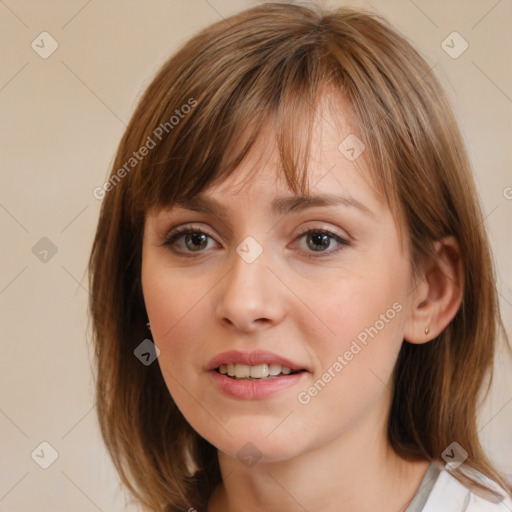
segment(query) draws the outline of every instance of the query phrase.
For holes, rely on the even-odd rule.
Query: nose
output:
[[[218,299],[216,309],[216,316],[223,326],[241,332],[248,333],[269,328],[281,322],[285,315],[288,302],[286,298],[286,289],[282,282],[276,277],[277,271],[269,266],[269,261],[264,250],[255,261],[248,262],[237,253],[234,254],[232,266],[218,287]]]

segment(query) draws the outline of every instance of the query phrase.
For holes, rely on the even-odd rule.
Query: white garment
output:
[[[494,490],[503,496],[503,501],[498,503],[494,503],[483,497],[480,491],[473,488],[468,488],[460,482],[445,469],[440,472],[422,511],[423,512],[512,512],[512,498],[496,483],[477,471],[463,464],[464,472],[475,476],[476,480]]]

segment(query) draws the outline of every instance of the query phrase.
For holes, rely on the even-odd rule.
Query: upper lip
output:
[[[299,370],[307,370],[304,366],[272,352],[263,350],[257,350],[248,352],[246,351],[231,350],[219,354],[214,357],[207,363],[206,368],[208,370],[213,370],[224,364],[243,364],[253,366],[261,364],[278,364],[285,367],[289,367],[292,371]]]

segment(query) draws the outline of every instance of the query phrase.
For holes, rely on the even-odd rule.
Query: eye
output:
[[[307,248],[303,250],[308,258],[322,257],[334,254],[342,250],[344,246],[349,246],[350,243],[331,230],[318,228],[304,230],[297,236],[296,241],[305,238]],[[174,228],[166,237],[162,245],[170,247],[173,252],[178,253],[200,253],[211,247],[208,247],[208,239],[214,240],[212,235],[202,229],[189,225]],[[333,240],[339,246],[334,249],[329,249],[333,244]]]
[[[167,236],[163,245],[168,246],[180,245],[176,243],[182,240],[186,248],[180,247],[176,250],[172,248],[173,251],[178,252],[202,252],[208,246],[208,238],[213,238],[208,233],[201,229],[190,226],[181,226],[171,231]]]
[[[297,240],[305,238],[307,250],[305,251],[311,253],[306,255],[310,258],[321,257],[331,255],[338,252],[343,249],[344,246],[349,246],[350,242],[342,238],[337,234],[330,230],[326,229],[316,229],[307,229],[298,235]],[[331,247],[333,240],[339,245],[336,249],[328,250]],[[311,254],[313,253],[322,253],[320,254]]]

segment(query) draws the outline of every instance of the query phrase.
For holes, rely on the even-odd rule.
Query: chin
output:
[[[236,428],[234,422],[225,426],[231,436],[223,430],[214,432],[206,432],[202,435],[220,451],[243,462],[249,466],[256,462],[277,462],[291,459],[301,454],[305,448],[302,444],[297,442],[297,436],[291,433],[283,426],[275,427],[280,423],[275,421],[269,422],[260,420],[256,426],[253,420],[251,426],[241,421]]]
[[[264,439],[245,440],[247,439],[237,439],[230,443],[226,448],[221,450],[229,456],[238,460],[249,467],[257,463],[269,463],[280,462],[292,459],[299,455],[297,447],[285,446],[281,443],[272,443]]]

